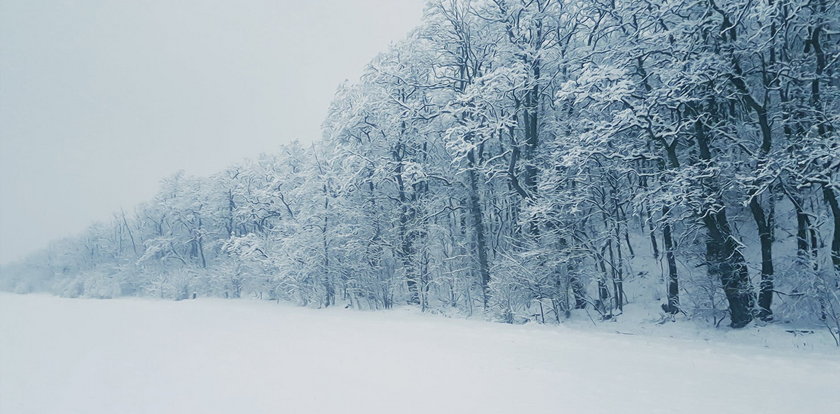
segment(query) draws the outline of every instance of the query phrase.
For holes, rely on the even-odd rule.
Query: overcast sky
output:
[[[337,85],[346,79],[357,79],[367,61],[419,24],[425,0],[145,0],[129,1],[1,0],[0,5],[0,263],[9,262],[44,246],[51,240],[78,233],[95,220],[104,220],[121,208],[129,209],[154,195],[160,179],[183,168],[189,174],[208,175],[240,159],[276,150],[280,144],[296,139],[311,141],[320,136],[320,126]]]

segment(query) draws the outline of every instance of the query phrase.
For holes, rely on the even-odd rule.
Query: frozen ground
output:
[[[762,335],[779,338],[763,343],[753,339],[758,333],[720,334],[708,340],[690,330],[664,332],[627,335],[580,327],[516,326],[422,315],[406,310],[370,313],[340,309],[321,311],[263,302],[202,299],[178,302],[133,299],[84,300],[0,294],[0,413],[549,413],[572,412],[601,413],[751,413],[837,412],[840,402],[840,351],[830,347],[796,347],[801,338],[767,327]]]

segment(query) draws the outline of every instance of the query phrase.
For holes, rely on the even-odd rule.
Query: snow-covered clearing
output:
[[[202,299],[177,302],[135,299],[83,300],[0,294],[0,413],[395,413],[547,413],[570,412],[605,413],[750,413],[836,412],[840,406],[840,352],[831,349],[815,350],[773,348],[689,339],[619,334],[555,326],[516,326],[423,315],[407,310],[373,313],[340,309],[314,310],[266,302]]]

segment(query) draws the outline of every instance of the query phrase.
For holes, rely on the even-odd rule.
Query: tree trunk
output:
[[[488,310],[489,300],[489,284],[490,280],[489,267],[486,245],[486,239],[478,189],[478,178],[474,168],[475,158],[472,149],[468,154],[468,159],[470,166],[467,171],[469,186],[468,208],[474,230],[478,261],[479,273],[483,296],[483,305],[485,310]]]
[[[398,250],[405,274],[406,283],[409,293],[409,298],[408,302],[411,304],[420,304],[420,299],[417,284],[417,280],[416,269],[413,257],[414,255],[414,232],[409,227],[415,216],[415,210],[410,201],[402,175],[403,169],[404,144],[400,141],[394,149],[392,155],[397,164],[395,172],[395,177],[398,189],[398,196],[400,204],[399,228],[400,246]]]
[[[746,326],[753,319],[752,312],[755,302],[755,297],[751,284],[745,260],[733,235],[726,214],[722,200],[715,200],[717,205],[714,209],[703,212],[702,221],[707,231],[707,268],[710,275],[720,279],[728,302],[730,315],[730,327],[739,328]],[[695,121],[695,139],[701,159],[707,162],[711,162],[711,153],[707,136],[702,121]],[[705,185],[709,194],[715,194],[719,192],[717,183],[711,178]]]
[[[731,327],[738,328],[746,326],[753,319],[752,312],[755,302],[755,296],[750,282],[744,257],[738,249],[737,243],[732,235],[724,211],[714,213],[708,213],[703,220],[708,232],[707,249],[707,264],[709,274],[720,278],[729,307]]]
[[[679,287],[678,277],[674,251],[674,245],[672,235],[671,225],[666,221],[663,227],[663,241],[665,249],[665,254],[668,267],[668,273],[667,296],[668,301],[667,305],[663,305],[663,309],[666,313],[673,314],[678,313],[680,308]],[[668,207],[663,207],[663,217],[667,218],[669,211]]]
[[[757,226],[760,241],[762,262],[761,263],[761,280],[759,290],[758,304],[759,308],[759,318],[766,321],[771,320],[773,314],[771,308],[774,289],[774,270],[772,256],[772,229],[756,194],[752,197],[749,206]]]
[[[833,216],[833,236],[831,246],[831,260],[835,273],[840,274],[840,205],[836,194],[829,186],[823,186],[823,194],[826,201],[828,203]]]

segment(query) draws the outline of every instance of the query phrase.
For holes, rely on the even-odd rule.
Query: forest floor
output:
[[[423,314],[410,309],[366,313],[342,309],[315,310],[274,303],[243,300],[198,299],[178,302],[144,299],[90,300],[0,293],[0,412],[6,413],[393,413],[547,413],[570,412],[605,413],[749,413],[836,412],[840,402],[840,353],[827,333],[791,334],[784,325],[753,326],[741,331],[700,326],[689,321],[659,325],[640,319],[633,323],[628,313],[615,324],[583,322],[561,325],[509,325]]]

